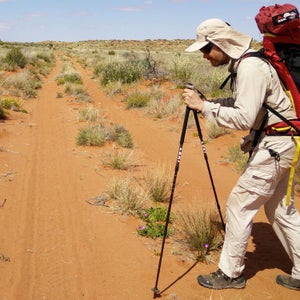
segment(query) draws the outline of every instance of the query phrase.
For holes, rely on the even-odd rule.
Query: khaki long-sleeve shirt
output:
[[[264,102],[273,108],[288,119],[295,119],[296,117],[292,107],[291,102],[282,88],[281,84],[275,69],[268,63],[260,58],[251,56],[238,61],[231,61],[229,68],[229,72],[235,72],[236,76],[233,81],[232,90],[232,105],[228,106],[228,99],[219,99],[219,101],[205,101],[203,106],[202,113],[207,117],[213,117],[219,126],[240,130],[255,129],[259,128],[265,113],[265,108],[262,106]],[[269,111],[269,117],[266,126],[282,121]]]

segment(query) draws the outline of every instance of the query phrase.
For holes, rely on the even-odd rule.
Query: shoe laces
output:
[[[229,277],[224,273],[223,272],[221,269],[216,270],[218,271],[212,273],[211,275],[214,277],[222,277],[227,281],[232,281],[232,278]]]

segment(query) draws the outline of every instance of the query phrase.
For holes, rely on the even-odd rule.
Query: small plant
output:
[[[150,100],[150,95],[145,93],[136,92],[128,96],[125,100],[126,104],[127,104],[127,108],[140,108],[145,107]]]
[[[62,85],[68,83],[78,84],[82,84],[82,80],[80,74],[76,72],[72,72],[74,73],[67,73],[58,75],[56,79],[58,85]]]
[[[110,130],[110,140],[114,141],[119,145],[125,148],[133,148],[134,146],[134,144],[131,136],[129,132],[126,128],[121,125],[115,124],[117,125],[113,125]]]
[[[104,165],[106,165],[114,169],[121,170],[128,170],[132,164],[131,165],[130,157],[132,154],[132,152],[129,153],[124,151],[119,151],[117,150],[113,152],[108,154],[107,160],[104,163]]]
[[[218,250],[221,246],[222,242],[222,237],[220,231],[220,223],[216,214],[208,211],[204,209],[188,209],[184,209],[176,214],[181,234],[182,232],[183,237],[191,251],[196,252],[196,258],[200,261],[204,261],[207,255],[212,251]]]
[[[232,162],[235,164],[235,168],[237,172],[241,172],[245,167],[247,163],[248,159],[248,155],[246,154],[241,150],[239,145],[233,145],[235,146],[230,146],[228,149],[228,153],[226,157],[225,157],[227,161]]]
[[[37,94],[36,89],[40,88],[41,86],[41,82],[38,76],[36,76],[29,70],[27,68],[16,74],[11,75],[7,77],[5,81],[1,84],[6,88],[9,89],[13,89],[16,94],[20,90],[26,98],[32,97],[36,97]]]
[[[137,229],[138,234],[142,236],[147,237],[154,239],[164,236],[165,229],[165,225],[167,213],[167,208],[163,207],[151,207],[149,208],[144,210],[139,213],[139,217],[146,223],[144,224],[139,226]],[[168,229],[167,236],[165,237],[169,237],[169,235],[173,233],[173,231],[168,225]],[[174,216],[171,214],[169,221],[169,225],[173,222]]]
[[[171,186],[171,180],[169,175],[169,171],[165,166],[161,165],[160,165],[153,170],[147,172],[144,178],[145,188],[148,195],[151,200],[155,202],[167,202]]]
[[[90,125],[88,126],[80,129],[77,138],[77,143],[78,145],[91,146],[102,146],[105,144],[106,140],[106,132],[105,128],[101,125],[92,126]]]
[[[11,110],[16,111],[20,111],[21,107],[21,105],[18,99],[16,98],[11,98],[5,97],[7,98],[0,98],[0,107],[3,109]]]
[[[59,92],[57,92],[56,98],[63,98],[63,93]]]
[[[208,139],[214,139],[221,136],[228,134],[228,130],[225,128],[224,127],[220,127],[214,120],[207,119],[205,125],[206,132],[208,137]]]
[[[147,112],[155,118],[160,119],[167,117],[174,114],[178,116],[179,110],[178,108],[180,107],[181,97],[177,96],[175,96],[165,101],[163,99],[155,98],[152,99],[147,106]]]
[[[86,121],[93,122],[97,121],[97,120],[99,116],[99,110],[92,106],[89,106],[89,107],[82,109],[79,111],[79,115],[78,119],[81,123],[81,121]]]
[[[130,179],[126,178],[127,179],[114,179],[111,184],[108,193],[111,199],[116,200],[114,210],[121,213],[121,214],[138,215],[140,211],[142,211],[145,202],[144,198],[138,189],[133,185],[131,183]]]

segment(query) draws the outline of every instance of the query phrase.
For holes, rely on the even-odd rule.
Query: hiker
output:
[[[276,282],[285,287],[296,290],[300,290],[300,215],[293,205],[293,194],[289,204],[285,203],[290,171],[296,148],[294,139],[289,135],[276,134],[270,135],[265,129],[281,121],[277,116],[267,111],[263,104],[264,102],[273,108],[289,120],[297,118],[290,101],[282,88],[276,71],[269,63],[258,57],[252,56],[241,58],[247,53],[255,51],[251,49],[252,37],[237,31],[227,23],[219,19],[207,19],[197,27],[197,37],[195,42],[185,50],[189,52],[200,51],[205,59],[209,60],[213,67],[228,65],[228,70],[233,74],[231,83],[232,97],[207,101],[201,98],[197,91],[185,88],[182,95],[185,104],[191,109],[201,112],[205,117],[213,119],[219,126],[239,130],[250,130],[249,135],[242,139],[241,147],[244,152],[252,152],[245,169],[227,199],[226,214],[226,231],[217,271],[207,275],[199,275],[198,284],[211,289],[242,288],[246,287],[246,280],[243,274],[245,267],[244,259],[250,234],[252,229],[253,219],[260,207],[264,204],[265,214],[293,264],[291,275],[280,275],[276,276]]]

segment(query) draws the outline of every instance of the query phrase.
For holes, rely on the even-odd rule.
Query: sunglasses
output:
[[[199,50],[204,54],[209,54],[211,52],[213,45],[212,43],[209,43],[204,47]]]

